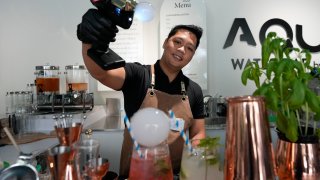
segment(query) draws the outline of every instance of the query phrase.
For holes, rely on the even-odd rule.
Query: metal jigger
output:
[[[226,135],[226,147],[224,171],[225,180],[243,179],[248,180],[257,180],[255,179],[264,180],[275,179],[274,158],[269,126],[267,119],[267,113],[263,97],[251,96],[241,96],[228,98],[227,97],[228,105]]]
[[[56,132],[58,140],[59,140],[60,145],[66,146],[70,146],[74,143],[79,140],[82,129],[82,127],[81,123],[73,123],[72,126],[64,128],[60,127],[55,127]]]
[[[51,174],[55,177],[52,179],[63,179],[70,180],[76,178],[76,173],[74,163],[75,152],[71,146],[79,140],[83,125],[80,123],[72,122],[72,115],[67,115],[63,113],[60,117],[55,116],[52,118],[56,121],[55,130],[60,144],[61,145],[48,150],[48,158],[50,170]]]
[[[73,168],[70,164],[71,159],[73,159],[74,155],[73,150],[72,152],[71,147],[67,146],[57,146],[48,150],[48,160],[50,172],[51,175],[53,180],[64,179],[66,180],[73,179],[73,177],[77,177],[73,175]]]
[[[67,122],[71,120],[62,116],[59,121],[57,118],[57,117],[52,118],[57,122],[55,128],[54,126],[60,145],[65,146],[71,146],[71,145],[79,140],[82,129],[82,123],[69,122]]]

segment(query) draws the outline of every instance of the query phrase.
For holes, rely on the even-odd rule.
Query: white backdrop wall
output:
[[[61,70],[67,65],[78,63],[82,65],[81,44],[76,37],[76,26],[81,21],[81,17],[87,9],[93,7],[89,0],[57,0],[53,1],[33,0],[24,1],[16,0],[0,1],[0,114],[5,114],[5,92],[26,90],[26,84],[34,81],[35,66],[47,63],[60,66]],[[309,45],[316,46],[320,44],[319,22],[320,12],[320,2],[316,0],[284,0],[280,1],[276,0],[265,1],[259,0],[205,0],[207,17],[207,51],[208,64],[207,68],[208,76],[208,90],[204,90],[204,94],[230,96],[251,94],[253,86],[244,87],[240,81],[241,69],[237,65],[235,69],[232,62],[237,60],[245,62],[249,59],[260,58],[260,48],[259,33],[262,25],[270,19],[279,18],[288,23],[293,31],[293,44],[297,47],[296,34],[296,24],[303,25],[303,38]],[[148,0],[155,8],[156,16],[152,21],[143,24],[143,58],[146,60],[159,59],[159,12],[163,0]],[[239,39],[243,29],[238,30],[231,46],[223,48],[235,18],[244,18],[247,23],[255,41],[255,47]],[[95,93],[95,104],[105,104],[105,97],[122,97],[120,92],[96,92],[96,82],[92,80],[90,90]],[[276,31],[281,35],[285,35],[284,29],[279,26],[272,26],[267,31]],[[315,52],[313,56],[314,63],[319,64],[320,58],[319,52]],[[187,3],[191,0],[171,0],[179,2]]]

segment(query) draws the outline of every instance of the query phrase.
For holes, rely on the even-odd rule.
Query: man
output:
[[[178,25],[172,29],[162,46],[164,50],[161,59],[157,61],[154,65],[143,65],[136,63],[126,63],[124,67],[108,70],[104,70],[93,61],[87,54],[88,49],[93,45],[98,44],[108,46],[109,43],[115,41],[115,37],[118,30],[107,17],[101,16],[97,10],[91,9],[83,16],[81,24],[78,27],[78,37],[83,43],[82,50],[84,62],[88,70],[92,76],[103,84],[113,89],[123,91],[125,112],[129,118],[137,111],[141,108],[148,107],[154,107],[162,110],[166,112],[173,110],[176,117],[181,119],[184,123],[183,129],[189,132],[189,139],[201,139],[205,137],[204,119],[203,110],[203,95],[200,86],[185,76],[181,69],[187,65],[191,60],[199,44],[202,33],[202,28],[192,25]],[[180,166],[184,141],[179,132],[172,130],[169,135],[168,141],[173,169],[174,174],[178,174],[180,170]],[[127,129],[125,129],[121,157],[119,176],[127,179],[129,170],[130,158],[132,151],[132,141]]]

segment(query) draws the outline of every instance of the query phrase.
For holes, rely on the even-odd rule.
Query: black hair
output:
[[[196,35],[197,41],[196,48],[198,47],[200,43],[200,39],[202,35],[203,31],[204,30],[200,27],[195,25],[178,25],[174,27],[173,27],[169,33],[167,39],[168,37],[168,39],[176,34],[178,30],[184,29],[189,31]]]

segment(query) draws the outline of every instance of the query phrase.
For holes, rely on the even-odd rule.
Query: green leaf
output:
[[[298,79],[294,79],[292,89],[292,93],[289,97],[288,102],[291,107],[292,108],[296,109],[303,105],[305,98],[305,85]]]
[[[272,72],[275,72],[276,68],[278,65],[277,65],[278,63],[276,59],[272,58],[273,59],[270,59],[269,63],[266,69],[266,73],[267,79],[271,79]]]
[[[286,118],[281,111],[276,111],[277,113],[277,118],[276,125],[280,132],[281,132],[285,133],[287,125],[287,121]]]
[[[258,88],[254,91],[253,95],[256,96],[265,96],[268,92],[269,88],[269,84],[264,84],[266,83],[263,84]]]
[[[209,148],[209,149],[218,147],[219,145],[220,138],[218,137],[207,137],[205,138],[200,140],[200,143],[197,145],[200,147]]]
[[[301,52],[305,54],[305,64],[306,64],[310,65],[311,59],[312,58],[311,54],[309,50],[304,50]]]
[[[270,43],[270,47],[272,48],[272,51],[276,54],[274,55],[279,55],[279,60],[282,59],[283,55],[282,57],[283,51],[283,45],[285,45],[286,44],[284,40],[281,38],[277,38],[273,39]]]
[[[269,45],[271,41],[271,39],[273,39],[276,35],[276,33],[272,32],[268,33],[268,34],[266,38],[262,44],[262,55],[261,53],[262,59],[262,68],[266,68],[267,65],[271,54],[272,52],[272,50]]]
[[[274,111],[278,111],[279,107],[279,98],[278,94],[274,91],[269,91],[267,100],[265,101],[269,104],[269,108]]]
[[[251,73],[251,71],[252,67],[250,66],[246,66],[242,73],[241,77],[241,81],[243,85],[247,85],[247,81]]]
[[[276,124],[279,131],[285,134],[286,138],[287,138],[292,142],[296,142],[298,139],[298,123],[295,114],[292,112],[286,116],[280,112],[277,112],[277,120]]]
[[[314,112],[320,113],[320,101],[318,97],[314,92],[309,89],[306,89],[306,99],[309,106]]]
[[[288,66],[289,61],[285,60],[283,60],[279,62],[277,67],[276,68],[275,72],[275,76],[280,76],[283,72],[286,67],[287,66]]]
[[[215,153],[218,151],[216,151],[217,149],[220,145],[219,140],[220,142],[220,137],[209,137],[209,136],[205,138],[200,140],[200,144],[199,142],[198,147],[201,147],[205,149],[203,156],[205,157],[206,161],[209,165],[214,165],[219,162],[219,154]]]
[[[264,84],[259,88],[255,90],[253,94],[255,96],[263,96],[265,97],[266,105],[268,108],[274,111],[277,111],[278,109],[278,95],[273,89],[271,84]]]
[[[304,73],[304,70],[302,64],[298,61],[293,61],[291,62],[294,67],[292,68],[295,68],[298,72],[298,74]]]
[[[261,73],[259,69],[257,68],[256,68],[252,70],[252,76],[256,86],[259,87],[260,87],[260,79]]]
[[[290,117],[286,120],[288,120],[288,124],[287,128],[285,132],[286,137],[292,142],[296,142],[298,139],[298,122],[296,116],[292,111]]]

